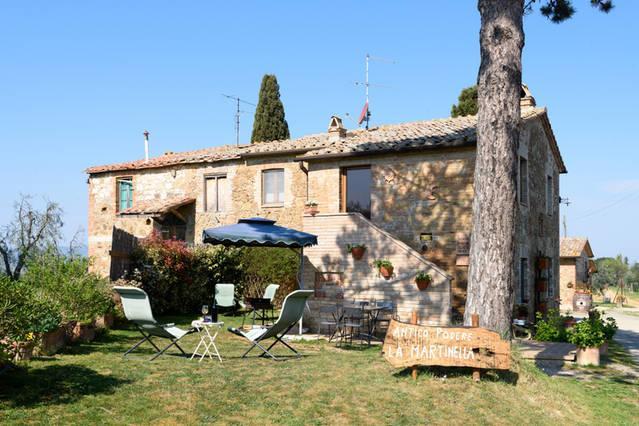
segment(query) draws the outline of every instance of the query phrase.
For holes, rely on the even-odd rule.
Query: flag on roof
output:
[[[366,120],[367,120],[369,113],[368,106],[368,102],[366,102],[362,110],[358,120],[358,125],[360,125]]]

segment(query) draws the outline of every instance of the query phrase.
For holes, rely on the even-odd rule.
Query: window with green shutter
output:
[[[117,210],[122,211],[132,207],[133,205],[133,183],[131,177],[117,178]]]

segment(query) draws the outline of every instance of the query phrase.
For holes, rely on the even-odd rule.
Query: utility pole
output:
[[[567,237],[567,223],[566,216],[564,213],[563,218],[563,222],[564,238]],[[571,203],[569,199],[560,197],[559,199],[559,203],[562,204],[566,205],[564,206],[569,206]]]
[[[240,109],[240,103],[248,104],[255,107],[256,105],[241,99],[239,97],[223,94],[221,95],[236,102],[235,124],[236,140],[236,146],[239,146],[240,142],[240,114],[247,112]]]

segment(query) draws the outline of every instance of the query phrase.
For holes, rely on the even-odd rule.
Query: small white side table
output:
[[[196,356],[200,356],[199,363],[208,355],[211,360],[214,354],[221,363],[223,361],[215,344],[216,337],[224,324],[223,322],[205,322],[201,320],[195,320],[190,324],[196,329],[200,336],[200,341],[193,353],[190,359],[192,359]],[[199,353],[198,350],[203,346],[203,352]]]

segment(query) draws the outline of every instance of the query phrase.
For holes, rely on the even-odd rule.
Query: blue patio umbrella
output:
[[[317,244],[317,236],[293,229],[275,225],[276,221],[258,217],[239,219],[237,224],[205,229],[203,233],[203,243],[219,244],[227,246],[246,247],[284,247],[293,249],[300,248],[300,266],[297,279],[300,288],[303,288],[302,280],[303,266],[303,248]],[[213,306],[214,321],[217,321],[217,312],[214,295]]]

